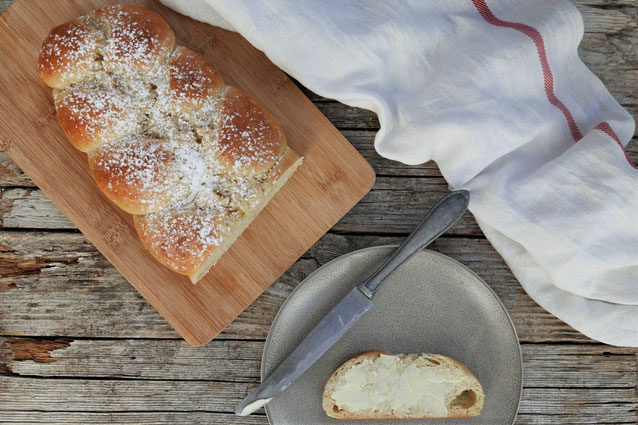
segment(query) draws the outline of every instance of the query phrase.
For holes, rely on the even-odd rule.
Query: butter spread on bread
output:
[[[53,29],[43,44],[39,60],[40,76],[52,88],[59,123],[71,143],[78,149],[88,154],[89,168],[98,186],[113,203],[134,216],[135,227],[144,245],[157,260],[174,271],[189,276],[193,284],[202,278],[290,177],[302,159],[288,147],[281,125],[261,104],[240,90],[225,84],[221,75],[198,54],[175,43],[175,36],[167,22],[155,13],[137,6],[113,6],[100,9]]]
[[[323,407],[328,416],[344,419],[394,419],[452,417],[467,417],[477,415],[482,409],[484,398],[482,387],[477,379],[468,368],[457,361],[441,355],[423,354],[408,354],[390,355],[380,352],[369,352],[357,356],[343,364],[330,378],[326,386],[323,397]]]

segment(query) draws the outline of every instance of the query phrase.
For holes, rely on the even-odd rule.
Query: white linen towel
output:
[[[634,134],[634,121],[579,59],[576,51],[583,34],[583,20],[574,6],[564,0],[347,0],[189,0],[162,0],[165,4],[193,18],[239,32],[283,70],[320,95],[377,112],[381,126],[374,143],[382,156],[411,165],[435,160],[451,187],[471,191],[470,208],[481,228],[528,293],[541,306],[587,336],[612,345],[638,346],[638,170],[627,160],[623,147]]]

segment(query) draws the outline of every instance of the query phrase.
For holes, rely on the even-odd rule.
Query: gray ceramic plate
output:
[[[441,254],[426,250],[419,253],[392,275],[384,284],[375,298],[373,308],[361,319],[316,363],[298,380],[265,408],[272,425],[375,424],[482,424],[497,425],[513,423],[518,409],[522,386],[522,365],[520,348],[514,327],[504,307],[491,289],[475,274],[463,265]],[[326,381],[337,367],[353,356],[369,350],[380,350],[392,353],[413,353],[428,352],[446,355],[464,362],[478,377],[486,394],[484,409],[480,415],[473,418],[385,421],[348,421],[329,418],[322,410],[321,398]],[[281,308],[273,323],[265,346],[261,372],[262,380],[280,364],[312,328],[346,293],[372,273],[395,248],[391,247],[375,247],[347,254],[321,267],[298,286]]]

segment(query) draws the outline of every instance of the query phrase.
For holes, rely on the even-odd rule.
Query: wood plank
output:
[[[516,423],[526,423],[547,425],[558,424],[635,424],[638,405],[638,400],[635,389],[598,389],[594,391],[581,388],[524,388],[518,416]]]
[[[207,343],[249,305],[309,247],[355,204],[371,188],[375,173],[366,161],[278,68],[239,35],[188,19],[152,0],[139,0],[135,2],[159,13],[173,28],[180,44],[192,47],[217,67],[228,83],[242,88],[263,104],[281,122],[291,148],[304,157],[303,165],[210,272],[196,285],[192,285],[188,278],[161,267],[139,241],[130,216],[117,208],[97,188],[88,170],[85,156],[70,145],[55,119],[50,90],[40,80],[37,70],[37,59],[42,41],[52,28],[98,7],[114,4],[117,0],[89,0],[79,3],[60,0],[35,3],[23,0],[16,3],[0,17],[0,68],[0,122],[2,147],[47,195],[186,340],[195,345]],[[26,226],[38,226],[46,217],[37,217]],[[60,217],[60,228],[68,228],[69,222]],[[39,211],[25,200],[26,208]],[[9,200],[14,207],[21,202]]]
[[[430,161],[421,165],[406,165],[399,162],[387,159],[379,155],[374,148],[374,137],[377,135],[375,131],[342,130],[342,133],[373,167],[377,177],[394,176],[427,177],[440,177],[441,173],[434,161]],[[0,155],[0,162],[2,157]],[[0,177],[2,172],[0,171]]]
[[[404,164],[381,157],[375,150],[373,144],[376,131],[358,130],[341,130],[344,136],[373,167],[378,176],[433,176],[440,177],[440,172],[436,164],[432,161],[422,165],[413,166]],[[32,188],[36,186],[28,177],[8,156],[4,151],[0,150],[0,188],[5,187],[17,187]]]
[[[579,48],[579,54],[584,63],[598,76],[618,102],[625,106],[634,117],[636,117],[636,106],[638,102],[638,76],[636,72],[638,61],[633,52],[638,41],[638,27],[634,26],[630,32],[624,31],[616,36],[597,33],[585,35],[582,43]]]
[[[583,5],[588,5],[600,7],[604,7],[605,8],[600,10],[604,13],[604,10],[610,9],[623,8],[624,6],[637,7],[638,5],[638,0],[573,0],[572,2],[579,8]]]
[[[184,412],[130,412],[122,413],[56,412],[42,412],[6,411],[0,410],[0,416],[6,419],[7,423],[15,423],[25,425],[43,424],[48,425],[128,425],[132,424],[141,425],[185,425],[204,424],[265,425],[269,424],[266,417],[253,415],[244,418],[222,413]],[[616,424],[635,425],[636,421],[629,416],[629,422],[625,421],[626,415],[614,418],[606,416],[606,405],[600,405],[601,413],[593,415],[586,415],[575,417],[571,415],[549,414],[545,415],[539,412],[531,414],[518,414],[515,425],[595,425]]]
[[[381,157],[375,150],[373,143],[376,132],[368,131],[355,131],[343,130],[343,134],[374,168],[377,176],[400,176],[423,177],[440,177],[441,175],[435,163],[431,161],[425,164],[414,166],[407,165]],[[5,187],[19,187],[32,188],[37,186],[24,174],[2,150],[0,150],[0,188]],[[634,163],[638,163],[638,139],[635,138],[627,145],[626,150],[629,157]]]
[[[430,176],[440,177],[441,175],[436,164],[432,161],[422,165],[413,166],[404,164],[381,157],[375,150],[373,144],[376,131],[358,130],[342,130],[341,132],[346,138],[373,167],[378,176],[421,176],[425,177]],[[17,187],[32,188],[37,186],[30,180],[8,156],[4,151],[0,150],[0,188],[5,187]]]
[[[177,336],[170,328],[81,234],[66,233],[0,232],[0,315],[0,334],[43,336],[47,335],[125,338],[173,338]],[[485,239],[441,238],[432,245],[432,249],[446,254],[468,266],[483,278],[496,292],[512,316],[520,339],[525,342],[570,341],[591,341],[543,310],[525,294],[501,258]],[[403,236],[345,235],[329,233],[317,243],[221,334],[219,338],[264,339],[278,309],[289,294],[305,277],[320,265],[348,252],[365,247],[401,243]]]
[[[419,179],[400,177],[379,177],[370,192],[339,221],[332,227],[336,231],[353,232],[409,233],[435,203],[449,191],[449,187],[443,178]],[[72,230],[77,228],[48,198],[40,189],[26,189],[18,188],[0,191],[0,228],[9,229],[41,229]],[[470,213],[466,213],[462,219],[450,230],[450,234],[465,235],[482,235],[481,231]]]
[[[317,107],[338,129],[361,130],[378,130],[380,126],[377,115],[373,112],[365,109],[355,108],[334,101],[332,102],[322,102],[314,103]]]
[[[384,176],[378,178],[369,194],[334,226],[334,230],[345,232],[370,232],[409,233],[425,213],[448,189],[443,179],[422,180],[411,178],[388,178]],[[0,190],[0,228],[51,229],[75,229],[74,225],[57,209],[41,191],[19,189]],[[372,135],[368,132],[352,132],[346,134],[356,147],[374,164],[378,172],[399,175],[438,177],[441,173],[432,161],[416,168],[381,158],[372,147]],[[469,212],[449,233],[458,235],[483,235]],[[638,164],[638,139],[634,138],[626,149],[628,156],[633,163]]]
[[[259,382],[259,373],[264,341],[233,341],[215,340],[203,347],[194,348],[182,341],[174,340],[137,340],[133,339],[119,340],[97,340],[51,339],[0,337],[0,370],[4,369],[6,373],[23,376],[80,378],[84,377],[168,380],[206,380],[248,382]]]
[[[599,344],[568,344],[564,345],[552,344],[522,344],[522,349],[525,379],[524,386],[530,388],[635,388],[638,392],[638,348],[630,348],[616,347]]]
[[[31,180],[11,159],[4,151],[0,150],[0,187],[14,186],[29,187],[35,187],[35,184]]]
[[[14,189],[4,190],[0,192],[0,226],[5,229],[10,228],[43,229],[62,229],[73,230],[77,228],[51,201],[42,191],[36,188],[32,189]]]
[[[638,63],[633,63],[619,70],[617,66],[608,65],[608,59],[609,53],[603,49],[612,48],[612,44],[603,36],[593,36],[591,44],[579,50],[581,56],[591,69],[603,82],[617,101],[636,119],[638,115],[638,100],[635,92],[636,82],[635,70]],[[362,109],[354,108],[334,101],[322,102],[317,101],[315,104],[337,128],[343,131],[349,130],[370,131],[376,131],[381,127],[376,117],[372,112]],[[597,43],[610,46],[608,47],[596,47]],[[638,137],[638,129],[633,134]],[[602,50],[602,54],[596,50]],[[630,70],[628,66],[634,67]]]
[[[366,158],[372,162],[379,175],[371,191],[334,226],[333,230],[347,232],[409,233],[433,204],[449,190],[447,183],[440,176],[440,172],[433,161],[420,166],[412,167],[382,158],[373,150],[373,133],[369,132],[354,131],[345,133],[356,148],[362,152]],[[39,189],[10,188],[5,190],[0,190],[0,229],[75,229],[75,227]],[[467,213],[451,230],[449,234],[478,236],[482,234],[471,214]],[[634,138],[626,148],[628,156],[633,163],[638,164],[638,138]],[[5,172],[4,177],[12,186],[19,183],[22,178],[18,175],[11,177],[12,172]],[[423,176],[428,179],[413,178]]]
[[[126,412],[122,413],[114,412],[103,413],[85,412],[76,412],[70,413],[66,412],[8,411],[0,408],[0,415],[4,423],[28,425],[34,425],[38,424],[47,425],[132,425],[199,425],[222,424],[245,425],[268,425],[268,419],[263,415],[253,415],[246,417],[238,417],[233,414],[227,413],[185,412]]]
[[[6,410],[57,412],[169,412],[173,411],[192,412],[231,412],[235,405],[258,384],[205,381],[154,381],[85,379],[48,379],[7,376],[0,375],[0,388],[5,389],[0,394],[0,405]],[[612,423],[632,423],[638,405],[635,388],[598,389],[594,391],[586,388],[524,388],[518,423],[538,423],[538,413],[542,412],[543,424]],[[531,422],[526,420],[532,415]]]
[[[0,337],[0,370],[4,369],[5,373],[22,376],[72,378],[107,378],[173,380],[218,380],[241,382],[259,382],[263,341],[235,341],[215,340],[203,348],[192,348],[182,341],[172,340],[111,340],[30,338]],[[600,344],[522,344],[526,388],[635,388],[637,381],[638,349],[613,347]]]
[[[410,233],[434,204],[449,192],[449,186],[443,178],[430,178],[426,179],[399,177],[378,177],[373,189],[334,226],[333,230],[344,232],[362,232],[401,233],[406,234]],[[471,214],[467,212],[448,232],[448,234],[479,236],[483,234]]]
[[[607,86],[610,92],[634,118],[638,117],[638,102],[635,90],[635,68],[638,64],[632,63],[633,69],[625,68],[605,64],[610,52],[599,54],[596,50],[598,44],[608,45],[611,49],[612,44],[605,40],[603,34],[599,38],[592,36],[592,43],[586,47],[582,47],[579,51],[584,61],[592,70]],[[334,101],[329,102],[316,102],[315,106],[340,130],[359,130],[376,131],[381,127],[374,112],[348,106]],[[638,130],[633,134],[638,137]],[[602,46],[601,50],[607,48]]]
[[[3,410],[73,412],[107,412],[190,411],[232,413],[236,405],[251,391],[257,387],[256,383],[221,382],[211,381],[160,381],[101,379],[45,379],[0,375],[0,404]]]
[[[82,234],[20,233],[0,232],[0,334],[17,335],[60,335],[94,337],[176,338],[178,335],[95,248]],[[295,285],[318,267],[313,259],[301,259],[277,280],[275,284],[241,315],[225,332],[225,337],[265,338],[271,321],[280,305]]]
[[[599,33],[611,35],[618,33],[624,30],[630,30],[635,29],[636,23],[633,14],[635,8],[610,8],[602,9],[598,7],[594,7],[580,3],[582,4],[575,4],[582,15],[586,33]]]
[[[436,164],[432,161],[416,166],[407,165],[381,157],[374,149],[374,138],[377,132],[371,131],[349,130],[342,130],[342,133],[347,139],[373,167],[377,175],[381,177],[393,176],[426,177],[441,177],[441,174]],[[0,150],[0,188],[7,187],[17,187],[32,188],[36,186],[2,150]],[[635,138],[627,145],[626,150],[629,157],[634,163],[638,163],[638,138]]]

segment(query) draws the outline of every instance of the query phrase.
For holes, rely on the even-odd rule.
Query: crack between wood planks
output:
[[[128,382],[132,381],[145,382],[190,382],[213,383],[246,384],[258,384],[260,381],[260,377],[233,380],[215,379],[198,379],[156,378],[152,378],[117,376],[79,376],[47,375],[23,374],[14,372],[4,373],[0,372],[0,376],[9,377],[19,379],[47,380],[58,381],[62,380],[73,381],[93,381],[116,382]]]
[[[160,337],[137,337],[133,336],[129,337],[119,337],[89,336],[91,337],[83,336],[58,336],[24,335],[26,334],[16,335],[7,334],[5,335],[0,335],[0,338],[15,338],[36,339],[49,340],[62,339],[69,340],[106,341],[121,341],[125,340],[146,341],[184,341],[184,339],[180,337],[168,337],[164,338]],[[214,339],[215,341],[236,342],[265,342],[266,338],[232,338],[234,337],[225,338],[221,335]]]
[[[572,386],[574,385],[566,386],[530,386],[524,385],[523,389],[547,389],[568,390],[572,389],[587,390],[599,390],[630,389],[635,387],[633,385],[617,386]],[[624,404],[638,403],[633,401],[619,401],[619,403],[626,403]],[[616,403],[614,402],[602,402],[594,404],[612,403]]]
[[[335,126],[335,128],[341,132],[348,131],[365,131],[376,132],[380,130],[380,127],[371,127],[373,126],[365,127],[345,127]]]
[[[611,4],[605,4],[597,5],[590,4],[585,6],[595,9],[606,10],[616,10],[621,11],[624,9],[636,9],[636,6],[623,5]]]
[[[44,339],[48,340],[61,339],[96,341],[121,341],[125,340],[146,341],[185,341],[180,337],[140,337],[132,336],[128,337],[108,336],[84,336],[62,335],[27,335],[23,334],[19,335],[3,334],[0,338],[14,338],[37,339]],[[521,346],[526,345],[552,345],[579,346],[588,345],[586,346],[604,345],[594,340],[574,341],[558,341],[554,340],[548,341],[530,341],[524,340],[520,342]],[[224,337],[224,335],[220,335],[212,341],[245,342],[266,342],[265,338],[260,337],[250,338]],[[623,354],[607,352],[605,355],[628,355]],[[307,256],[303,259],[316,259],[311,256]]]
[[[578,422],[578,425],[636,425],[637,422],[634,421],[630,422],[602,422],[598,421],[596,422],[587,422],[589,423],[582,422]],[[522,416],[529,417],[546,416],[569,417],[574,417],[574,414],[567,413],[562,415],[560,414],[551,415],[553,414],[533,413],[520,413],[520,411],[516,417],[524,417]],[[581,418],[582,416],[578,417]]]
[[[419,175],[411,174],[407,175],[395,174],[388,174],[380,173],[375,175],[378,178],[389,178],[412,179],[416,179],[429,180],[436,179],[443,180],[444,178],[440,175]],[[394,189],[388,189],[385,191],[390,191]]]
[[[71,234],[81,234],[80,230],[75,228],[64,229],[58,228],[35,228],[13,227],[1,227],[0,232],[4,232],[23,233],[48,233]]]
[[[119,410],[48,410],[32,409],[28,410],[14,409],[8,409],[2,408],[0,412],[22,412],[29,413],[27,412],[50,413],[78,413],[101,414],[117,414],[162,413],[201,413],[224,414],[231,416],[234,416],[234,412],[210,410],[127,410],[125,411]],[[265,416],[265,413],[257,412],[250,415],[261,416]],[[10,423],[18,423],[23,424],[24,422],[3,422],[3,424]]]
[[[200,379],[150,378],[119,376],[48,376],[27,374],[12,373],[0,373],[0,376],[7,376],[12,378],[21,379],[48,380],[55,381],[59,380],[76,381],[92,381],[115,382],[129,382],[133,381],[142,382],[179,382],[186,383],[190,382],[213,383],[246,384],[257,384],[261,381],[259,377],[232,380],[216,379]],[[621,390],[634,388],[634,385],[616,386],[530,386],[524,385],[523,389],[545,389],[568,390],[572,389],[579,390]],[[583,403],[596,405],[603,404],[622,404],[637,405],[636,401],[618,400],[616,401],[590,403]]]
[[[518,416],[524,415],[531,416],[545,416],[552,417],[550,416],[563,417],[572,417],[575,415],[572,413],[562,413],[540,412],[536,413],[519,413]],[[615,404],[634,404],[637,402],[618,403],[620,402],[602,402],[598,403],[583,403],[578,406],[587,405],[594,405]],[[610,423],[617,424],[617,422],[596,422],[595,425]],[[631,413],[635,410],[628,410],[627,413]],[[634,422],[628,422],[634,425],[637,424]],[[627,422],[619,422],[622,424]]]
[[[602,343],[595,341],[589,341],[585,340],[581,341],[576,339],[572,339],[560,340],[555,339],[551,340],[544,340],[522,339],[519,338],[519,342],[521,346],[525,344],[534,345],[573,345],[590,346],[599,345]],[[556,320],[555,316],[551,315],[553,316],[547,318],[551,320]]]
[[[13,190],[39,190],[38,186],[34,185],[33,186],[17,185],[9,185],[5,186],[0,186],[0,192],[4,191]]]
[[[328,231],[327,234],[332,234],[344,236],[372,236],[395,237],[405,237],[410,234],[411,230],[407,229],[404,231],[398,231],[394,230],[390,231],[381,231],[383,230],[371,231],[341,230],[337,228],[333,228]],[[487,240],[485,236],[481,234],[444,234],[437,239],[478,239]]]

